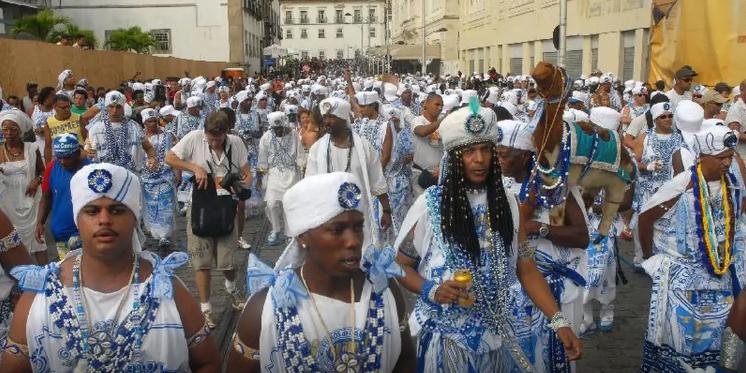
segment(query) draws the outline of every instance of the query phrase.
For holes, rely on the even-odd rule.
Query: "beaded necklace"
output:
[[[728,183],[725,176],[721,176],[720,182],[722,197],[722,209],[724,213],[725,239],[723,249],[722,258],[715,228],[716,223],[712,213],[713,208],[710,204],[710,192],[702,171],[702,165],[699,163],[692,167],[692,178],[693,192],[695,199],[696,227],[699,240],[699,246],[705,266],[712,275],[721,276],[727,272],[731,262],[731,252],[735,238],[731,221],[734,202],[728,188]],[[729,172],[727,179],[731,180],[732,176]]]
[[[354,145],[354,137],[350,131],[349,140],[349,147],[347,161],[344,172],[350,172],[351,167],[351,163],[352,153]],[[334,172],[332,163],[331,158],[331,149],[332,145],[331,134],[328,139],[327,152],[327,173]]]
[[[130,123],[128,122],[122,122],[120,128],[115,130],[112,125],[108,116],[103,118],[103,121],[105,129],[105,142],[101,144],[105,154],[108,159],[102,159],[101,161],[115,164],[128,169],[132,169],[132,162],[131,155],[127,146],[128,144],[128,131]]]
[[[281,137],[276,136],[273,132],[271,136],[270,144],[269,165],[272,168],[277,168],[281,170],[294,170],[295,168],[294,146],[292,146],[293,137],[291,133],[288,133]]]
[[[568,123],[564,121],[563,132],[563,136],[560,144],[561,148],[554,166],[548,168],[542,167],[535,153],[532,160],[534,165],[519,196],[522,203],[526,200],[530,192],[534,193],[537,199],[536,202],[537,206],[550,209],[561,204],[566,200],[568,187],[567,178],[569,173],[571,153],[571,138],[570,133],[571,129]],[[554,178],[554,183],[548,185],[544,183],[543,177]]]
[[[278,344],[282,352],[282,357],[285,368],[288,372],[320,372],[319,364],[313,354],[318,351],[312,351],[311,346],[305,336],[296,305],[286,307],[275,307],[274,311],[278,334]],[[381,360],[385,330],[385,316],[383,295],[372,291],[369,303],[365,327],[363,334],[363,340],[360,344],[362,348],[360,355],[363,359],[362,366],[362,372],[378,372],[381,368]],[[333,365],[332,370],[341,371],[347,371],[355,367],[350,367],[351,357],[345,353],[341,358],[342,364],[337,365],[335,361],[326,362]],[[355,328],[351,332],[351,338],[355,338]]]

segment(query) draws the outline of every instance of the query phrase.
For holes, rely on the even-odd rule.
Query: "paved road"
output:
[[[650,290],[650,280],[646,275],[633,272],[627,263],[631,261],[632,253],[630,244],[623,241],[621,245],[622,267],[629,281],[627,285],[618,284],[615,318],[615,328],[612,332],[595,334],[583,339],[584,347],[584,357],[578,364],[578,373],[626,373],[638,371],[642,352],[642,344],[647,316]],[[222,274],[215,271],[212,275],[213,312],[217,326],[213,333],[223,355],[227,352],[239,313],[231,308],[224,287]],[[259,255],[261,259],[271,263],[277,260],[283,249],[284,245],[266,246],[264,242],[270,226],[264,217],[260,216],[248,218],[244,235],[253,245],[253,251]],[[236,255],[235,259],[238,266],[238,287],[243,288],[246,260],[249,252],[241,250]],[[186,245],[184,218],[179,218],[175,238],[175,247],[184,249]],[[193,272],[189,266],[178,269],[177,273],[190,289],[195,289]],[[156,242],[148,240],[146,247],[155,247]]]

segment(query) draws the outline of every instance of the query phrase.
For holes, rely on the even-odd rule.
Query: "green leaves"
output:
[[[90,46],[95,47],[97,42],[93,31],[80,28],[71,22],[67,17],[61,16],[48,9],[44,9],[35,14],[22,17],[13,24],[10,30],[11,34],[15,36],[22,33],[31,35],[37,40],[52,42],[54,43],[58,41],[64,36],[68,36],[73,39],[73,43],[83,36]]]
[[[39,40],[48,41],[56,41],[49,38],[54,27],[59,24],[71,24],[68,18],[58,15],[48,9],[45,9],[33,15],[27,15],[17,20],[12,26],[10,32],[14,36],[20,33],[27,33],[33,36]]]
[[[108,41],[104,44],[112,50],[126,51],[130,51],[138,53],[150,53],[150,48],[156,46],[156,42],[150,33],[142,31],[140,27],[135,26],[128,29],[123,28],[112,31]]]

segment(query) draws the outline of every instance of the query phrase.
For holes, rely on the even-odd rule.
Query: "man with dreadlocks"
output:
[[[418,338],[418,368],[425,372],[522,372],[534,370],[509,327],[507,302],[512,275],[517,270],[511,257],[516,250],[511,205],[517,204],[506,197],[496,151],[495,142],[498,136],[496,116],[492,110],[480,107],[476,101],[444,118],[439,129],[446,155],[438,184],[427,189],[418,199],[408,213],[396,243],[399,250],[397,259],[407,274],[399,281],[408,289],[420,295],[410,318],[410,329]],[[524,266],[519,267],[519,277],[534,303],[549,317],[561,314],[542,276],[524,276],[527,267],[537,273],[536,265],[531,261],[523,261]],[[581,345],[567,324],[553,323],[572,360],[580,357]]]

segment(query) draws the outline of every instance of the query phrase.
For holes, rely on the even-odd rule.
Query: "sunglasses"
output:
[[[640,94],[635,94],[635,96],[640,97],[644,96],[644,94],[642,93],[638,93]]]
[[[692,80],[692,78],[682,78],[681,80],[685,82],[691,82]]]
[[[657,118],[662,119],[672,119],[673,117],[673,115],[671,114],[664,114],[666,115],[661,115]]]

